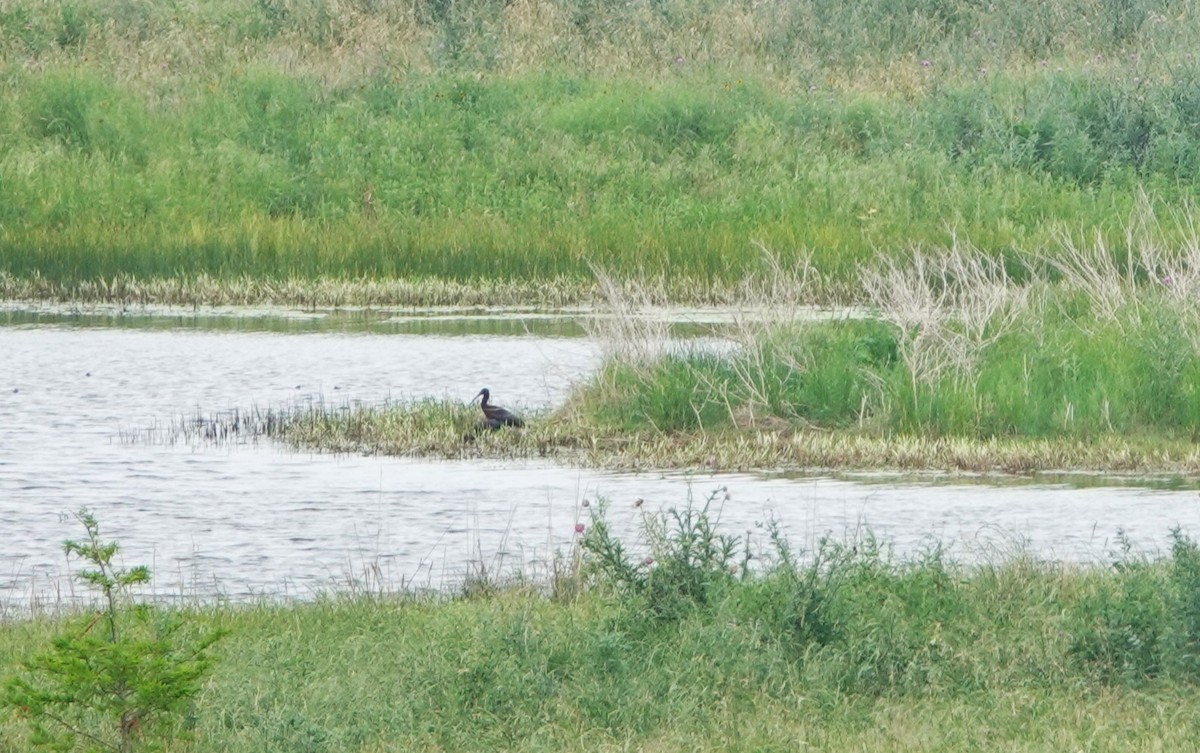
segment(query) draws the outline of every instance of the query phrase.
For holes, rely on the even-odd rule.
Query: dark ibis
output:
[[[523,427],[525,422],[512,412],[500,406],[489,404],[490,394],[488,388],[483,388],[473,399],[482,397],[480,405],[484,415],[483,427],[495,430],[504,426]]]

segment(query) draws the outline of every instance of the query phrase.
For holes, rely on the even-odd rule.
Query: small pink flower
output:
[[[582,523],[576,523],[574,529],[576,534],[583,534],[585,530],[585,525]]]
[[[1169,275],[1167,275],[1162,278],[1162,285],[1169,286],[1173,285],[1173,278]]]
[[[925,60],[921,60],[920,65],[924,68],[929,68],[931,65],[931,61],[926,59]]]
[[[648,567],[654,564],[654,559],[650,556],[646,556],[643,560],[643,565]]]

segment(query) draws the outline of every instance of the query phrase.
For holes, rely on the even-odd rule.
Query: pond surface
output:
[[[723,531],[766,539],[759,524],[775,518],[795,547],[810,548],[819,536],[881,536],[903,558],[939,540],[957,560],[1005,559],[1021,547],[1042,557],[1087,562],[1107,559],[1122,529],[1141,550],[1166,550],[1172,526],[1200,533],[1200,496],[1194,488],[1157,489],[1104,479],[996,483],[995,479],[795,476],[760,474],[615,474],[536,462],[454,462],[298,453],[268,442],[237,445],[170,445],[126,441],[123,436],[198,414],[315,400],[372,402],[432,397],[467,401],[485,385],[501,405],[526,410],[555,406],[598,365],[598,347],[582,335],[578,312],[560,315],[441,312],[237,316],[170,312],[141,316],[0,309],[0,567],[0,614],[72,601],[83,592],[70,578],[61,543],[83,531],[68,513],[85,505],[97,513],[104,536],[120,540],[124,563],[151,565],[154,593],[163,598],[309,597],[329,589],[447,587],[475,572],[519,568],[536,575],[556,553],[569,553],[578,521],[586,524],[598,497],[605,497],[614,528],[632,539],[642,515],[712,498]],[[679,328],[699,334],[712,333],[702,316]]]

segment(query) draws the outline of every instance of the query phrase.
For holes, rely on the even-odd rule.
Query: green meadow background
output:
[[[699,289],[739,279],[760,268],[764,251],[785,261],[804,253],[827,279],[851,286],[863,261],[959,239],[1003,260],[1020,251],[1054,253],[1065,237],[1084,242],[1098,232],[1114,256],[1127,252],[1126,229],[1138,195],[1145,193],[1167,246],[1188,237],[1200,157],[1200,7],[1180,0],[1044,0],[1014,4],[943,0],[749,2],[744,0],[475,0],[211,0],[0,0],[0,274],[68,284],[117,276],[494,280],[592,280],[592,268]]]

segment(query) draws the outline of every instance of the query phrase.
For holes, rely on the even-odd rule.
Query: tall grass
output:
[[[862,271],[863,285],[876,313],[871,318],[827,322],[775,321],[744,331],[740,348],[729,354],[672,352],[648,363],[612,358],[581,396],[583,410],[602,424],[630,430],[700,431],[742,425],[851,430],[878,435],[913,434],[990,439],[1012,437],[1092,439],[1136,435],[1192,440],[1200,423],[1200,323],[1196,305],[1196,241],[1177,251],[1165,251],[1133,232],[1128,241],[1136,250],[1119,266],[1099,240],[1089,248],[1068,243],[1057,257],[1012,258],[1021,265],[1017,277],[976,249],[958,247],[940,252],[915,250],[905,263],[887,259]]]
[[[926,552],[903,561],[872,537],[821,540],[812,551],[794,551],[772,525],[744,540],[719,530],[720,496],[658,515],[647,513],[640,541],[617,541],[605,525],[607,514],[594,506],[574,559],[578,567],[557,589],[503,588],[454,597],[328,598],[309,604],[201,608],[187,614],[190,623],[229,629],[213,672],[193,711],[191,751],[590,750],[603,749],[788,750],[801,738],[828,750],[931,750],[987,748],[1125,750],[1190,749],[1194,741],[1197,624],[1194,607],[1200,584],[1196,543],[1176,532],[1169,553],[1151,557],[1127,549],[1092,567],[1069,567],[1036,561],[1016,551],[976,566],[956,565],[933,541]],[[0,675],[8,676],[58,630],[56,623],[35,621],[0,624]],[[0,719],[0,751],[26,750],[30,742],[18,720]]]
[[[710,285],[735,282],[756,266],[760,244],[789,260],[804,253],[827,278],[826,297],[855,286],[860,263],[916,245],[949,245],[954,234],[1002,261],[1019,249],[1054,249],[1063,228],[1097,230],[1116,257],[1129,252],[1117,218],[1128,216],[1140,185],[1164,218],[1181,213],[1163,233],[1167,245],[1186,237],[1200,161],[1194,7],[1180,2],[1061,0],[1015,10],[963,2],[743,4],[735,2],[622,4],[588,0],[370,3],[347,0],[224,0],[205,4],[4,0],[0,7],[0,189],[0,272],[67,283],[117,278],[321,278],[431,277],[459,281],[589,279],[593,265],[621,276],[674,281],[673,295],[700,298]]]

